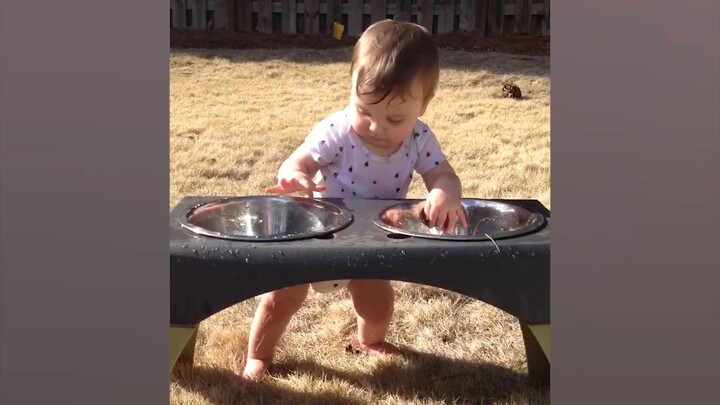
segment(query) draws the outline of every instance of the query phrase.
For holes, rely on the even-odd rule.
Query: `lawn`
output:
[[[548,404],[550,396],[526,385],[527,366],[518,320],[488,305],[448,291],[406,283],[397,283],[396,311],[388,339],[414,352],[408,357],[373,358],[346,350],[355,340],[355,317],[347,292],[324,295],[311,292],[304,308],[293,319],[277,354],[277,373],[264,382],[244,382],[233,374],[246,353],[248,329],[258,299],[250,299],[213,316],[201,324],[194,369],[177,369],[169,387],[172,405],[229,404]],[[192,50],[175,48],[171,53],[170,116],[170,206],[186,195],[255,195],[272,185],[279,164],[303,139],[315,123],[329,113],[344,107],[348,98],[350,49],[317,50],[297,49]],[[466,197],[493,198],[533,198],[550,207],[550,57],[479,52],[441,51],[441,87],[423,119],[433,128],[462,181]],[[502,84],[509,79],[520,85],[524,97],[521,101],[501,97]],[[408,196],[422,198],[426,190],[416,175]]]

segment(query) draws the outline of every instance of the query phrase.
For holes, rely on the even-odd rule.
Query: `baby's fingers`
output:
[[[316,185],[315,183],[306,179],[298,180],[299,186],[302,190],[306,192],[309,198],[313,198],[313,192],[317,191],[321,191],[325,190],[325,187]]]
[[[447,217],[446,227],[444,231],[448,232],[454,229],[454,228],[458,222],[458,216],[456,211],[450,211],[448,212]]]
[[[435,206],[431,206],[429,213],[427,217],[427,226],[433,228],[442,228],[447,220],[447,212],[443,211],[440,207]]]
[[[267,193],[282,194],[286,194],[291,193],[297,189],[297,181],[294,179],[289,180],[284,179],[280,179],[279,184],[268,188],[266,190]]]
[[[313,181],[304,180],[300,180],[299,183],[302,189],[306,191],[323,191],[327,188],[324,186],[318,185],[312,182]]]
[[[277,194],[281,194],[285,193],[285,190],[283,186],[278,184],[274,186],[266,188],[266,193]]]
[[[425,225],[429,227],[433,227],[437,216],[437,212],[434,206],[429,202],[431,201],[426,201],[423,207],[422,211],[424,218]]]
[[[457,216],[460,222],[465,228],[469,228],[469,223],[467,217],[467,215],[463,206],[461,204],[460,206],[457,210]]]

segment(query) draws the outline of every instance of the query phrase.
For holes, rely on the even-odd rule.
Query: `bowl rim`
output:
[[[531,225],[512,231],[504,231],[496,233],[491,236],[486,234],[478,235],[461,235],[439,234],[419,233],[396,227],[388,224],[382,219],[385,213],[392,209],[406,209],[424,203],[424,200],[410,200],[391,204],[379,210],[372,220],[375,225],[381,229],[391,234],[396,234],[426,239],[430,239],[454,241],[491,241],[516,237],[533,233],[537,231],[546,224],[546,217],[542,214],[538,212],[529,210],[518,205],[490,199],[476,198],[461,198],[461,202],[466,210],[471,205],[481,204],[487,206],[503,207],[515,211],[520,211],[527,216],[526,224]]]
[[[239,241],[266,242],[296,240],[313,238],[337,232],[349,226],[354,220],[352,212],[346,208],[332,202],[304,197],[277,195],[251,195],[247,196],[224,197],[195,204],[180,215],[178,221],[182,227],[198,235],[221,239]],[[205,228],[191,222],[190,218],[200,209],[211,206],[214,208],[229,205],[241,204],[249,200],[259,200],[276,200],[304,205],[310,204],[328,209],[338,214],[338,225],[330,227],[326,226],[319,230],[288,234],[268,236],[231,235]]]

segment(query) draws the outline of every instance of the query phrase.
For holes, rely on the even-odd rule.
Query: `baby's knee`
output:
[[[284,311],[296,311],[301,307],[305,300],[308,292],[309,284],[304,284],[273,291],[263,295],[261,305],[263,305],[269,310]]]

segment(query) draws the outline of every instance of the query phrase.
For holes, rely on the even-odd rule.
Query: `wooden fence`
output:
[[[278,33],[317,33],[332,32],[334,22],[345,25],[345,35],[358,36],[373,22],[387,18],[411,21],[422,25],[435,34],[451,33],[457,31],[473,32],[482,37],[514,33],[550,36],[550,0],[352,0],[170,0],[170,23],[172,28],[219,29],[245,32]]]

